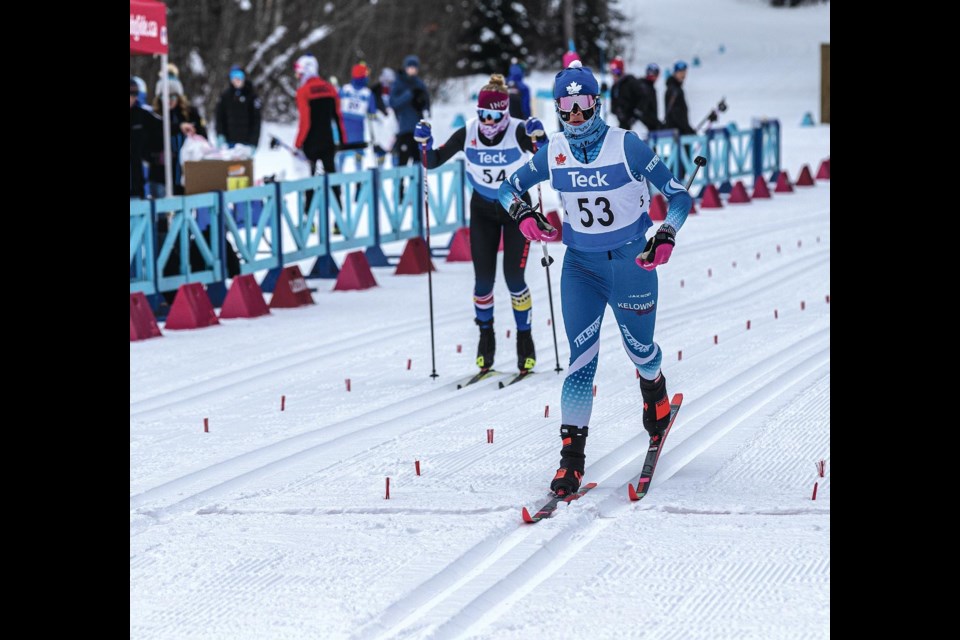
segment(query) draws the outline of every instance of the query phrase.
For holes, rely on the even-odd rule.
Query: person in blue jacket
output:
[[[642,423],[653,443],[660,439],[668,424],[670,411],[665,379],[661,371],[661,349],[654,339],[658,294],[657,267],[668,262],[675,244],[675,236],[687,217],[692,200],[684,187],[636,133],[607,125],[600,116],[600,87],[592,72],[577,59],[555,76],[554,87],[555,108],[562,122],[562,131],[550,135],[529,164],[523,165],[499,186],[498,198],[529,241],[554,239],[557,234],[541,213],[522,200],[523,193],[547,178],[559,193],[564,208],[562,240],[567,245],[561,272],[562,313],[571,354],[561,397],[561,461],[550,487],[557,495],[568,495],[578,490],[584,473],[585,445],[593,405],[592,386],[598,361],[600,329],[606,306],[610,306],[623,338],[623,346],[639,373],[643,404]],[[644,236],[651,227],[649,181],[669,200],[666,219],[649,240]]]
[[[515,57],[509,69],[507,84],[510,97],[510,115],[515,118],[526,119],[531,117],[530,89],[523,80],[524,72],[522,67]]]
[[[414,128],[430,109],[430,97],[426,86],[419,77],[420,59],[414,55],[408,55],[403,62],[403,70],[397,76],[390,94],[390,105],[393,109],[397,120],[397,135],[394,150],[396,157],[395,166],[402,166],[412,162],[419,163],[419,150],[414,138]]]

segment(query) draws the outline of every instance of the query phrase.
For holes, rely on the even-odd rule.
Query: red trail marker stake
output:
[[[205,417],[204,420],[204,432],[207,433],[209,432],[208,423],[208,418]]]
[[[461,344],[457,344],[456,348],[456,352],[459,353],[461,353],[462,349],[462,345]]]
[[[546,405],[545,408],[544,417],[547,418],[549,417],[549,405]]]
[[[597,386],[595,383],[593,386],[593,397],[596,397],[597,390]]]
[[[510,329],[507,329],[506,332],[506,338],[509,338],[510,336]]]
[[[774,318],[777,319],[778,319],[778,311],[776,308],[774,311]]]
[[[490,428],[491,429],[487,429],[487,442],[489,443],[493,443],[494,439],[494,429]]]
[[[817,469],[818,473],[821,478],[825,477],[825,460],[821,459],[816,464]]]
[[[680,287],[683,288],[684,288],[684,281],[682,278],[680,282]]]
[[[826,303],[830,304],[830,296],[828,293],[826,296]]]
[[[407,370],[409,370],[411,369],[412,359],[408,359],[407,364]]]
[[[708,277],[712,277],[712,268],[708,268]]]
[[[818,486],[818,482],[815,482],[812,495],[811,500],[816,500]]]
[[[778,254],[781,253],[781,246],[779,244],[776,246],[776,250]]]
[[[805,310],[805,301],[801,301],[801,302],[800,306],[801,310]]]
[[[419,460],[415,460],[415,467],[416,475],[419,476],[421,475],[420,466],[420,462]]]
[[[285,395],[282,395],[281,398],[281,411],[284,411],[285,409]]]
[[[714,336],[714,343],[715,345],[718,344],[718,336],[716,333]]]
[[[348,377],[345,381],[346,385],[346,391],[349,392],[351,391],[351,382],[349,378]]]
[[[751,321],[749,320],[747,320],[746,327],[747,330],[750,330],[751,328]]]
[[[390,499],[390,478],[386,476],[386,488],[385,499]]]
[[[678,361],[681,361],[682,359],[682,350],[679,350],[678,353]]]

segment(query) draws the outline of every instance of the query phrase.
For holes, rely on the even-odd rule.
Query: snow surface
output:
[[[164,331],[164,337],[130,344],[130,637],[145,638],[827,638],[830,634],[830,185],[820,180],[815,187],[692,216],[680,233],[672,261],[661,269],[657,334],[670,393],[683,392],[686,400],[660,460],[651,492],[639,503],[628,502],[625,486],[637,476],[646,448],[636,378],[610,313],[605,317],[585,479],[600,483],[592,493],[534,526],[522,524],[519,509],[542,501],[559,458],[560,392],[544,269],[534,259],[525,272],[533,297],[538,364],[534,378],[500,391],[494,381],[457,391],[455,382],[473,371],[477,331],[472,321],[472,265],[434,259],[433,289],[437,380],[432,380],[427,276],[394,276],[392,268],[374,268],[377,289],[334,293],[332,280],[310,280],[316,305],[194,331]],[[798,127],[804,112],[819,110],[819,43],[829,41],[829,5],[775,10],[756,0],[652,0],[623,4],[635,29],[627,70],[701,56],[684,83],[693,118],[726,95],[730,119],[745,127],[754,115],[781,118],[784,166],[794,180],[804,162],[814,170],[829,153],[829,126]],[[515,333],[506,286],[497,279],[497,366],[512,369]],[[566,369],[569,354],[559,313],[559,278],[564,246],[551,243],[551,276],[560,365]],[[434,119],[442,142],[456,113],[470,113],[470,102],[461,98],[436,105]],[[255,162],[263,174],[285,170],[285,151],[260,151]],[[532,76],[533,88],[550,86],[551,73]],[[815,462],[826,460],[826,478],[817,477]],[[384,246],[388,254],[399,255],[401,243]],[[449,235],[433,237],[433,246],[444,247]],[[463,91],[474,91],[484,78],[476,77]],[[384,499],[385,478],[390,477],[391,499]],[[557,197],[544,185],[547,207]]]

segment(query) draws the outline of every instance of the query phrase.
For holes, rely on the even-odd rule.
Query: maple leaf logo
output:
[[[562,165],[565,164],[566,158],[565,154],[559,153],[555,158],[555,160],[558,165]]]
[[[573,81],[566,87],[567,95],[577,95],[581,90],[583,86]]]
[[[477,147],[477,141],[476,139],[472,139],[471,141],[471,145],[475,147],[476,145]]]

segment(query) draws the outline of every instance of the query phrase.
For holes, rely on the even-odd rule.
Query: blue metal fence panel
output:
[[[232,239],[241,259],[240,270],[241,274],[248,274],[260,270],[280,266],[279,218],[278,212],[277,189],[273,184],[221,192],[223,200],[223,226],[226,237]],[[254,221],[255,203],[259,203],[259,214]]]
[[[130,262],[131,270],[130,293],[140,291],[147,295],[156,293],[154,259],[154,243],[152,201],[136,199],[131,201],[130,214]]]
[[[327,196],[330,204],[329,210],[341,233],[342,239],[330,242],[330,251],[372,247],[376,243],[374,217],[376,212],[374,206],[374,170],[365,170],[347,174],[331,174],[327,176],[328,180]],[[341,196],[339,202],[333,190],[334,185],[341,187]]]
[[[420,235],[419,230],[420,226],[417,218],[420,211],[420,202],[422,198],[421,186],[419,182],[421,167],[417,165],[409,165],[380,170],[379,200],[383,214],[381,218],[379,243],[408,239]],[[400,191],[400,183],[406,179],[407,183],[401,198]]]
[[[753,155],[752,151],[754,136],[754,130],[738,131],[728,129],[729,150],[728,167],[729,174],[733,178],[749,178],[753,176]]]
[[[175,290],[184,283],[197,282],[206,284],[223,279],[220,233],[220,201],[218,192],[186,196],[161,198],[153,201],[158,221],[163,215],[168,217],[168,230],[162,239],[158,236],[159,249],[155,265],[157,276],[157,291]],[[209,238],[201,231],[196,220],[197,209],[209,207],[210,224],[207,230]],[[191,265],[191,247],[195,248],[204,268],[194,271]],[[177,264],[167,264],[176,245],[178,252]]]
[[[779,171],[781,167],[780,159],[781,149],[780,124],[778,120],[768,120],[761,124],[762,135],[761,152],[762,172],[768,172]]]
[[[283,262],[287,263],[328,254],[327,240],[329,236],[326,212],[327,195],[324,186],[325,176],[321,175],[304,179],[281,182],[280,187],[281,200],[279,204],[282,220],[287,222],[285,230],[293,237],[294,247],[283,253]],[[309,190],[315,190],[309,209],[305,209],[305,193]]]
[[[679,152],[680,164],[683,168],[683,184],[685,184],[696,167],[693,159],[698,155],[703,155],[707,160],[707,164],[698,173],[690,188],[691,192],[700,193],[694,188],[698,186],[702,187],[715,180],[712,165],[715,161],[711,156],[711,152],[707,135],[697,135],[689,134],[680,136]]]
[[[433,222],[430,227],[431,233],[440,233],[451,232],[465,225],[464,202],[464,189],[465,165],[463,159],[458,159],[453,163],[444,165],[428,172],[429,200],[429,209]]]
[[[706,131],[707,142],[706,146],[707,150],[706,157],[708,161],[707,168],[711,183],[729,183],[730,178],[729,167],[729,138],[725,128],[711,128]]]

